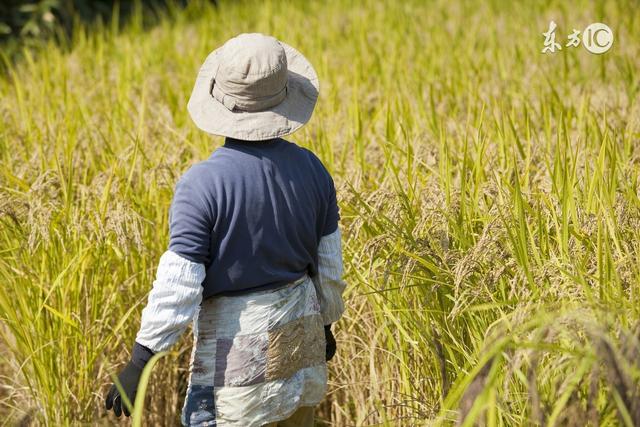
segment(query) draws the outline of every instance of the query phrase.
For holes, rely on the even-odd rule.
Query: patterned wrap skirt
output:
[[[306,276],[281,288],[242,295],[212,297],[203,301],[194,319],[194,344],[191,358],[189,383],[182,415],[182,423],[186,426],[228,426],[257,427],[287,418],[302,406],[315,406],[323,399],[327,388],[327,372],[325,358],[325,337],[319,302],[312,280]]]

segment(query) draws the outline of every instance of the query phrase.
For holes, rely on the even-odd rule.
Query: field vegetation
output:
[[[191,2],[186,8],[170,6],[149,24],[143,8],[136,8],[124,27],[117,22],[79,24],[67,41],[46,41],[5,62],[0,95],[0,420],[37,425],[110,424],[116,420],[102,408],[110,377],[127,360],[158,261],[168,244],[168,210],[176,180],[192,164],[207,157],[223,140],[198,131],[187,114],[186,103],[200,64],[208,52],[239,32],[269,32],[300,50],[312,61],[321,79],[321,96],[312,121],[289,139],[316,152],[333,174],[339,193],[348,291],[346,316],[335,326],[339,353],[331,363],[330,391],[318,414],[324,425],[345,426],[483,425],[490,426],[555,425],[640,426],[640,96],[640,9],[634,1],[511,2],[344,0],[332,2],[283,1]],[[151,375],[142,422],[147,425],[177,425],[186,386],[190,339],[187,333],[171,354],[159,360]],[[614,29],[613,49],[601,55],[565,46],[568,33],[600,21]],[[543,35],[554,19],[562,51],[542,55]]]

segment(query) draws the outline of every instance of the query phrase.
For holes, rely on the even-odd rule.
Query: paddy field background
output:
[[[109,425],[117,420],[102,408],[111,375],[127,361],[158,260],[168,245],[168,211],[176,179],[192,164],[207,157],[223,140],[197,131],[185,109],[198,68],[208,52],[236,34],[255,31],[272,34],[306,54],[319,74],[322,92],[312,121],[288,139],[315,151],[335,177],[342,217],[347,311],[335,328],[339,351],[330,365],[330,390],[318,413],[319,422],[333,426],[485,425],[490,426],[555,425],[640,426],[640,201],[638,197],[640,162],[640,8],[635,1],[512,2],[347,0],[327,2],[286,1],[192,2],[185,8],[171,6],[155,14],[138,7],[123,26],[116,22],[79,24],[69,41],[45,42],[4,63],[0,86],[0,421],[6,425]],[[177,425],[186,386],[190,336],[186,334],[171,354],[161,359],[151,372],[142,425]],[[602,56],[566,46],[567,35],[594,22],[605,22],[614,31],[614,46]],[[557,22],[556,38],[564,48],[552,54],[541,54],[550,20]]]

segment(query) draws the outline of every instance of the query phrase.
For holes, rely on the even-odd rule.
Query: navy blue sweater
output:
[[[204,297],[220,294],[231,294],[278,287],[302,277],[306,272],[313,277],[317,271],[317,251],[320,238],[335,231],[338,225],[339,214],[333,180],[321,162],[311,151],[279,138],[267,141],[247,142],[227,138],[223,146],[215,150],[209,158],[192,166],[178,181],[169,213],[170,231],[169,249],[188,259],[205,265]]]

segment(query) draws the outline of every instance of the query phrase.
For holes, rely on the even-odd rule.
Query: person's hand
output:
[[[324,325],[325,332],[326,346],[326,361],[331,360],[334,356],[336,352],[336,343],[335,339],[331,330],[331,325]]]
[[[139,381],[143,370],[130,361],[121,372],[118,376],[118,380],[131,404],[132,406],[134,403]],[[117,384],[113,384],[108,392],[105,403],[107,411],[112,409],[118,418],[123,412],[127,417],[130,416],[130,410],[124,402],[121,394],[116,385]]]
[[[118,376],[118,380],[131,405],[134,405],[139,381],[144,367],[151,357],[153,356],[154,352],[147,348],[136,342],[134,346],[131,359]],[[123,413],[128,417],[132,408],[128,408],[116,384],[113,384],[110,389],[105,400],[105,406],[108,411],[113,409],[115,415],[118,417]]]

